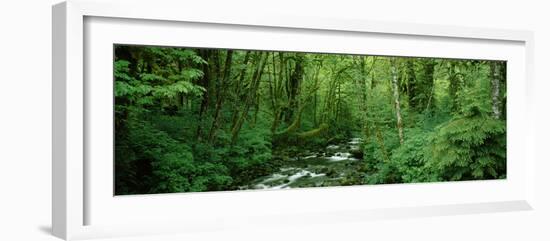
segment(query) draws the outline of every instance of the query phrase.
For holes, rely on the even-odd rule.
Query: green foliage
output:
[[[116,162],[118,170],[124,168],[125,172],[116,172],[119,173],[125,173],[132,170],[140,169],[143,172],[124,177],[119,177],[122,183],[132,180],[133,185],[137,185],[131,189],[126,190],[128,184],[120,185],[117,181],[117,193],[131,193],[138,191],[137,193],[159,193],[215,190],[221,190],[231,184],[232,178],[228,175],[228,171],[225,166],[214,163],[195,161],[190,147],[184,144],[178,142],[170,137],[164,132],[154,128],[145,122],[135,121],[130,121],[125,136],[128,139],[117,139],[116,143],[119,147],[124,145],[124,148],[114,148],[121,151],[116,153],[116,160],[125,160],[125,162]],[[128,163],[136,163],[136,165],[142,165],[141,168],[128,166]]]
[[[203,77],[204,73],[195,67],[198,64],[207,64],[204,60],[193,51],[167,48],[147,48],[139,53],[149,55],[149,58],[160,58],[160,60],[172,59],[173,55],[179,60],[181,65],[186,61],[193,63],[195,66],[173,68],[174,66],[156,62],[144,64],[142,68],[146,67],[151,69],[155,66],[156,71],[143,72],[132,76],[130,68],[131,64],[128,60],[118,59],[114,62],[115,87],[114,89],[115,97],[127,99],[130,101],[139,105],[150,105],[159,100],[174,98],[180,95],[187,96],[201,96],[206,89],[193,83],[195,81]]]
[[[506,131],[505,120],[497,120],[491,117],[491,89],[487,67],[478,63],[458,63],[440,62],[454,67],[452,74],[460,71],[461,76],[457,77],[458,81],[454,95],[450,94],[448,80],[434,79],[434,89],[434,105],[431,112],[415,111],[418,107],[427,101],[420,92],[425,92],[426,85],[410,87],[409,93],[416,91],[413,97],[408,100],[416,108],[405,108],[405,130],[405,141],[401,146],[396,141],[396,131],[385,121],[394,119],[386,113],[392,113],[390,104],[372,106],[372,119],[377,122],[380,138],[372,133],[364,147],[365,159],[372,160],[365,183],[387,183],[448,181],[505,178],[506,168]],[[415,85],[430,78],[450,78],[449,68],[434,66],[437,62],[423,60],[414,65],[415,78],[408,80]],[[384,97],[383,90],[372,94],[373,103],[380,103],[379,99]],[[453,101],[457,106],[457,111],[452,110]],[[388,152],[386,157],[384,149]]]
[[[426,170],[426,163],[429,158],[427,154],[426,137],[430,137],[431,133],[418,129],[410,129],[407,133],[408,137],[404,144],[393,151],[392,156],[392,160],[395,164],[398,173],[401,179],[401,181],[406,183],[415,182],[434,181],[436,177]]]
[[[265,130],[251,129],[247,129],[242,132],[238,142],[229,149],[225,156],[226,162],[232,174],[236,179],[236,183],[239,185],[243,185],[259,176],[258,174],[263,175],[268,175],[273,167],[269,162],[272,158],[272,150],[270,133]]]
[[[179,94],[184,94],[186,95],[191,94],[196,96],[200,96],[205,89],[201,87],[198,87],[189,82],[185,81],[180,81],[172,84],[167,85],[155,88],[153,91],[152,95],[156,97],[173,98],[174,98]]]
[[[347,142],[352,138],[361,138],[362,144],[346,151],[358,161],[330,167],[309,169],[326,175],[308,177],[292,185],[316,186],[403,183],[506,178],[506,119],[492,113],[494,108],[506,109],[492,100],[506,100],[505,63],[488,61],[301,53],[133,46],[117,45],[115,49],[114,73],[115,121],[115,194],[130,194],[235,190],[252,187],[253,181],[268,177],[287,167],[313,168],[315,160],[328,153],[335,154],[327,146]],[[499,96],[493,96],[494,77],[503,76],[498,82]],[[502,73],[495,73],[489,66],[499,65]]]
[[[504,122],[488,117],[476,107],[468,112],[471,115],[464,117],[456,117],[444,124],[436,128],[436,134],[430,138],[430,151],[431,157],[427,164],[442,180],[463,180],[503,178],[506,172],[506,143],[505,135],[506,127]]]

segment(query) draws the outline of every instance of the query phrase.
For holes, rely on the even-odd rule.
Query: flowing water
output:
[[[362,140],[361,138],[353,138],[343,142],[327,146],[321,150],[313,151],[307,150],[299,154],[287,161],[285,165],[276,172],[266,176],[257,179],[250,185],[243,187],[243,189],[284,189],[302,187],[336,186],[345,183],[346,177],[355,174],[361,163],[360,159],[361,153],[360,147]]]

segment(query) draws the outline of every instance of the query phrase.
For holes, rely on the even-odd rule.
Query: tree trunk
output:
[[[424,59],[420,59],[420,63],[422,63],[422,67],[420,73],[416,77],[415,83],[417,83],[415,87],[416,89],[415,95],[417,110],[425,109],[426,112],[431,110],[429,106],[434,106],[432,97],[434,92],[435,83],[434,82],[434,74],[436,62],[433,59],[425,58]]]
[[[300,105],[296,111],[292,123],[284,130],[280,132],[276,133],[274,133],[274,135],[276,139],[281,139],[278,137],[284,136],[288,136],[288,135],[293,133],[299,129],[301,124],[301,116],[310,99],[312,98],[317,91],[319,87],[320,86],[315,86],[311,92],[305,96],[303,103],[300,103]],[[324,124],[327,128],[328,128],[328,124]]]
[[[391,61],[391,72],[392,78],[393,94],[395,105],[396,114],[397,122],[397,126],[399,137],[400,144],[402,145],[404,141],[403,132],[403,125],[402,121],[400,104],[399,95],[399,89],[397,71],[397,65],[395,57],[392,57],[390,61]]]
[[[237,79],[237,83],[234,86],[234,97],[237,103],[239,103],[242,101],[241,94],[241,89],[243,88],[243,84],[242,84],[247,74],[247,70],[248,70],[247,66],[249,62],[251,51],[247,51],[244,58],[243,64],[245,67],[240,71],[239,76]],[[232,122],[231,129],[235,126],[239,116],[239,107],[240,106],[236,105],[233,107],[233,111],[231,119],[231,124]]]
[[[318,136],[323,133],[323,132],[329,128],[329,125],[325,123],[321,123],[318,128],[303,132],[297,134],[297,137],[301,139],[305,139],[314,137]]]
[[[230,77],[232,64],[233,50],[228,50],[224,66],[223,75],[219,79],[217,94],[216,105],[213,119],[209,134],[209,142],[213,142],[212,141],[215,135],[216,130],[218,129],[219,123],[219,117],[222,105],[225,98],[225,94],[226,84]]]
[[[500,62],[500,87],[501,91],[499,99],[500,101],[501,115],[501,119],[502,119],[506,120],[507,116],[506,107],[506,99],[505,95],[507,87],[507,67],[506,62]]]
[[[303,65],[304,58],[303,54],[296,54],[295,59],[295,63],[293,71],[288,81],[288,85],[289,107],[286,114],[287,121],[293,120],[295,112],[299,105],[300,94],[301,84],[303,77],[304,70]]]
[[[452,111],[458,111],[459,105],[458,98],[458,94],[457,94],[459,87],[459,81],[460,81],[459,77],[460,73],[457,71],[457,67],[455,61],[451,60],[450,59],[449,74],[449,96],[451,100],[451,107]]]
[[[419,106],[417,95],[419,94],[419,89],[417,85],[418,85],[416,77],[415,66],[414,64],[416,60],[416,58],[410,58],[406,60],[406,69],[407,81],[408,91],[409,101],[409,105],[411,109],[417,109]]]
[[[202,138],[202,118],[203,116],[207,111],[209,103],[209,98],[210,98],[208,89],[210,88],[210,77],[211,70],[209,66],[210,65],[204,64],[202,70],[204,74],[201,80],[201,86],[207,90],[203,95],[199,111],[198,118],[196,133],[196,138],[199,142]],[[210,51],[208,50],[199,50],[199,54],[202,58],[208,62],[209,60]]]
[[[365,71],[366,61],[367,56],[361,56],[359,62],[360,72],[361,76],[359,79],[359,83],[355,85],[357,85],[357,90],[359,93],[361,100],[361,106],[360,108],[362,113],[363,121],[362,119],[363,124],[362,127],[363,133],[366,138],[368,138],[369,134],[368,117],[367,94],[367,76],[369,73]]]
[[[490,64],[491,79],[492,93],[492,107],[493,117],[496,119],[500,119],[501,115],[500,91],[500,67],[498,62],[494,61]]]
[[[337,90],[337,98],[335,110],[335,121],[338,122],[339,122],[340,111],[341,107],[341,85],[339,80],[338,83],[336,90]]]
[[[247,96],[243,109],[240,116],[231,131],[232,134],[231,143],[232,144],[236,143],[241,128],[248,114],[249,109],[255,100],[257,91],[259,87],[262,74],[267,61],[268,54],[266,52],[266,56],[264,59],[262,51],[259,56],[259,66],[253,75],[250,88],[250,92]]]
[[[376,138],[381,150],[384,157],[384,161],[388,162],[390,161],[388,153],[385,146],[383,137],[381,133],[380,129],[376,124],[374,128],[376,133]]]
[[[375,69],[377,57],[375,55],[373,58],[373,61],[371,69],[371,79],[370,88],[371,90],[375,88],[376,84],[377,84],[375,72],[377,71],[374,71]]]
[[[272,53],[272,61],[273,73],[272,71],[273,80],[270,79],[270,83],[273,82],[272,106],[273,110],[273,119],[272,124],[270,129],[272,134],[276,131],[279,126],[284,113],[283,107],[280,99],[282,98],[285,84],[284,83],[284,61],[283,52],[278,52],[278,58],[275,57],[275,53]]]
[[[424,112],[427,113],[428,113],[429,110],[430,112],[430,108],[432,104],[432,100],[435,93],[435,85],[436,84],[432,85],[432,89],[430,91],[428,99],[426,106],[426,108]]]
[[[275,78],[276,79],[274,71],[276,70],[271,71],[270,68],[270,66],[267,66],[268,78],[269,96],[270,100],[271,108],[274,114],[276,111],[277,107],[275,103],[276,102],[276,98],[274,88],[275,90],[274,85],[276,86],[276,83],[274,83]]]
[[[312,116],[313,114],[313,120],[314,126],[317,126],[318,124],[317,116],[317,112],[318,94],[316,90],[313,97],[313,111]],[[322,66],[322,62],[320,62],[318,67],[315,73],[314,78],[314,86],[319,86],[319,76]]]

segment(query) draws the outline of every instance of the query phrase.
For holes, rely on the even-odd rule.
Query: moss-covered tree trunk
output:
[[[233,90],[234,96],[233,94],[235,100],[239,102],[243,100],[242,96],[241,95],[241,90],[244,84],[243,83],[247,75],[248,71],[247,65],[249,64],[251,53],[251,51],[246,51],[243,63],[244,68],[241,69],[238,78],[236,78],[236,82],[234,83],[233,84]],[[231,123],[234,125],[230,126],[233,128],[238,119],[240,111],[240,106],[236,105],[235,104],[232,108],[232,110]]]
[[[216,102],[213,120],[212,123],[209,134],[209,140],[211,143],[219,126],[219,119],[220,113],[225,97],[225,90],[227,87],[227,82],[229,81],[231,74],[232,62],[233,54],[233,50],[228,50],[227,52],[224,69],[222,74],[217,85],[216,98]]]
[[[295,119],[294,116],[295,115],[299,105],[301,85],[304,73],[304,65],[303,67],[304,58],[303,54],[296,54],[295,59],[294,57],[295,62],[293,70],[288,81],[288,107],[286,113],[286,117],[287,121],[291,121]]]
[[[231,130],[231,142],[232,144],[236,143],[240,131],[244,122],[248,115],[249,108],[255,103],[252,103],[256,100],[256,96],[259,86],[260,86],[260,82],[264,68],[266,64],[268,55],[267,53],[261,52],[258,57],[258,66],[256,70],[253,75],[250,86],[250,90],[248,94],[242,111],[240,116],[236,122],[233,126]],[[264,53],[266,54],[264,58]]]
[[[202,139],[203,119],[203,115],[207,112],[209,104],[210,94],[209,96],[210,91],[206,91],[202,97],[198,115],[198,118],[196,132],[196,139],[200,142]],[[202,70],[204,74],[200,81],[199,85],[207,90],[210,88],[211,68],[207,63],[202,66]],[[210,50],[199,50],[199,56],[208,62],[209,57],[211,52]]]
[[[458,93],[459,88],[460,84],[460,74],[459,69],[455,61],[454,60],[450,60],[449,67],[449,96],[451,103],[451,110],[455,112],[457,112],[459,108]]]

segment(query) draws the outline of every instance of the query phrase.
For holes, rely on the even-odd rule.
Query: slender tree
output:
[[[216,104],[212,123],[209,134],[209,140],[211,143],[219,126],[219,118],[224,99],[226,98],[225,94],[227,86],[227,82],[229,81],[231,74],[232,62],[233,54],[233,50],[228,50],[227,53],[224,69],[219,82],[218,83],[218,87],[216,99]]]
[[[238,118],[231,131],[231,144],[235,144],[239,135],[239,133],[248,115],[248,112],[253,103],[256,99],[256,94],[260,85],[260,81],[267,61],[268,55],[267,53],[261,52],[258,56],[259,65],[253,75],[251,80],[250,89],[244,104],[243,109],[239,118]]]
[[[390,58],[391,65],[391,69],[392,85],[394,102],[397,122],[397,128],[399,137],[399,141],[402,145],[404,141],[403,130],[403,126],[401,112],[401,107],[399,90],[398,75],[398,70],[397,61],[395,57],[391,57],[393,58]]]
[[[490,75],[491,82],[492,92],[491,90],[492,109],[492,113],[494,118],[496,119],[500,119],[501,115],[500,91],[500,76],[501,72],[499,63],[497,61],[493,61],[490,65],[490,69],[491,77]]]

